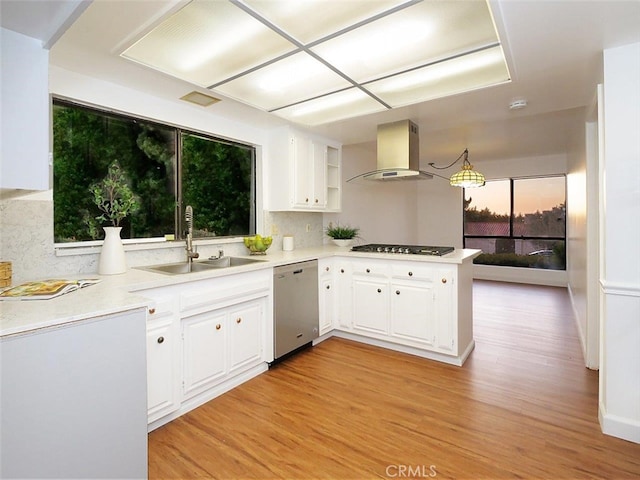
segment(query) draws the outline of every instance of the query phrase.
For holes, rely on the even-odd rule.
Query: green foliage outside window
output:
[[[54,159],[54,242],[67,242],[103,239],[102,222],[97,219],[102,213],[94,203],[91,186],[105,177],[111,164],[117,161],[139,204],[138,210],[122,220],[122,238],[152,238],[172,234],[181,239],[183,208],[190,203],[194,208],[197,233],[201,236],[247,235],[254,232],[254,206],[253,149],[183,132],[176,128],[69,104],[55,100],[53,110]],[[182,166],[182,175],[176,174]]]

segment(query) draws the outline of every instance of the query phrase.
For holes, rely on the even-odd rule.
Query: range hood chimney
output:
[[[361,174],[348,180],[351,181],[356,179],[385,181],[396,180],[411,180],[430,179],[434,176],[419,169],[419,137],[418,126],[409,120],[404,120],[380,125],[377,129],[377,170]]]

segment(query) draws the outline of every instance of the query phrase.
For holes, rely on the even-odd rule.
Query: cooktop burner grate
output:
[[[367,244],[352,247],[351,251],[361,252],[384,253],[410,254],[423,255],[441,256],[454,251],[454,247],[442,246],[427,246],[405,245],[383,244]]]

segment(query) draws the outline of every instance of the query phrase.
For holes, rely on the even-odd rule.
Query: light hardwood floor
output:
[[[597,419],[598,373],[585,368],[566,289],[475,281],[474,286],[474,318],[476,349],[462,368],[339,339],[331,339],[301,353],[256,378],[149,434],[149,479],[217,478],[222,479],[360,479],[383,478],[543,479],[640,478],[640,445],[601,434]]]

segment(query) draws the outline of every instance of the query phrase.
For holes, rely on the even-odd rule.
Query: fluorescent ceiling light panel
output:
[[[228,2],[218,1],[201,1],[195,0],[171,16],[133,45],[123,52],[122,56],[195,84],[206,87],[249,69],[270,59],[295,50],[295,46],[257,20]]]
[[[407,0],[285,0],[278,1],[247,0],[243,2],[288,33],[302,43],[307,44],[313,42],[398,6],[407,3]]]
[[[274,113],[293,122],[313,126],[362,115],[367,114],[374,113],[386,110],[384,106],[365,93],[355,87],[351,89],[315,99],[275,111]]]
[[[499,46],[419,69],[403,74],[366,84],[366,88],[393,107],[398,107],[412,104],[418,101],[426,101],[502,83],[509,81],[509,73],[505,66],[503,50]]]
[[[219,86],[215,90],[225,95],[265,110],[270,110],[328,93],[350,87],[352,84],[306,53],[301,52]]]
[[[258,108],[272,112],[298,123],[314,125],[384,110],[509,81],[509,72],[487,1],[398,0],[193,0],[182,9],[169,17],[123,53],[124,57]]]
[[[313,51],[358,82],[365,82],[427,64],[435,59],[445,58],[486,45],[497,44],[498,39],[491,16],[486,4],[480,1],[465,2],[461,1],[426,1],[409,7],[313,47]]]

